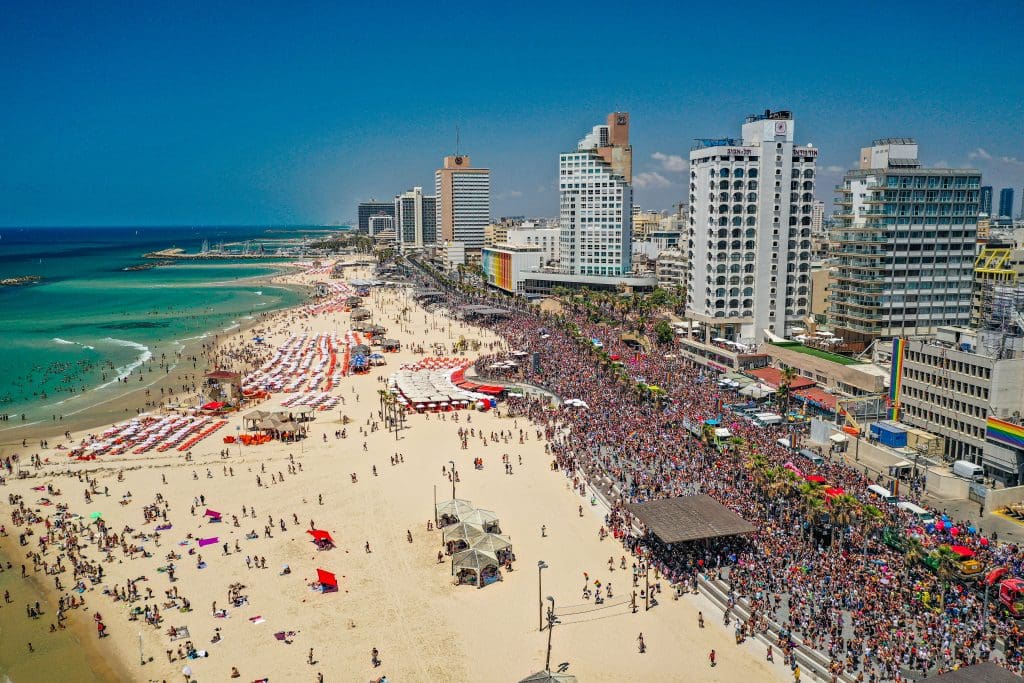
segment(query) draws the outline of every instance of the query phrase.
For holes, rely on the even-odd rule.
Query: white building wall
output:
[[[800,323],[810,306],[811,219],[817,149],[794,146],[794,120],[767,118],[744,123],[742,142],[694,149],[690,155],[691,178],[688,289],[688,308],[695,316],[730,328],[732,336],[745,340],[762,340],[766,330],[780,336]]]

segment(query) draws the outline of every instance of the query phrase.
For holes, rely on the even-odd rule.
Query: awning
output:
[[[218,537],[212,537],[210,538],[199,538],[198,543],[199,547],[203,547],[214,544],[218,543],[219,539]]]
[[[321,585],[337,588],[338,585],[336,577],[334,573],[318,568],[317,571],[318,579],[318,583],[323,584]]]
[[[212,518],[218,519],[222,516],[219,512],[211,510],[212,509],[207,509],[203,515]]]
[[[226,405],[224,402],[220,402],[214,401],[215,402],[210,402],[203,405],[200,409],[207,410],[217,410],[222,408]]]
[[[334,543],[333,539],[329,532],[323,530],[313,529],[306,532],[311,535],[315,541],[320,541],[325,540]]]
[[[628,509],[643,523],[646,528],[664,543],[676,543],[704,539],[748,534],[754,532],[755,527],[730,509],[709,496],[701,494],[627,505]]]
[[[838,443],[843,443],[848,441],[848,438],[845,434],[832,434],[829,438],[831,442]]]
[[[798,399],[806,403],[827,411],[834,412],[837,404],[837,398],[833,395],[828,393],[817,387],[814,387],[797,391],[793,395]]]

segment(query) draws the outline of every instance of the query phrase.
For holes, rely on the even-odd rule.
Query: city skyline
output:
[[[205,9],[202,18],[182,10],[147,8],[134,13],[69,5],[57,10],[23,6],[8,8],[2,55],[13,67],[0,76],[6,106],[0,115],[5,144],[0,167],[0,226],[60,225],[283,224],[352,222],[359,202],[374,197],[387,200],[413,186],[430,187],[438,159],[459,149],[492,171],[493,215],[558,215],[558,155],[569,141],[610,111],[631,112],[636,205],[663,211],[686,197],[687,158],[695,137],[730,133],[732,122],[765,109],[791,110],[801,123],[800,137],[820,149],[816,198],[833,210],[833,188],[856,163],[858,150],[879,137],[908,136],[919,140],[928,166],[980,169],[985,185],[1024,190],[1024,141],[1017,130],[1024,85],[1001,45],[1011,44],[1024,18],[1021,5],[1001,6],[1002,21],[977,39],[961,35],[957,4],[893,7],[885,21],[918,29],[900,36],[900,68],[888,70],[861,56],[857,45],[836,44],[833,26],[843,26],[842,35],[869,35],[878,20],[869,14],[797,3],[762,16],[759,35],[784,35],[755,69],[743,39],[726,40],[715,11],[701,8],[638,8],[617,26],[624,49],[602,63],[600,79],[575,78],[595,67],[571,6],[545,9],[545,21],[525,23],[531,7],[484,8],[471,30],[448,43],[437,35],[463,22],[458,7],[431,12],[401,2],[389,8],[409,21],[389,24],[399,50],[381,54],[378,38],[352,28],[379,18],[379,9],[364,7],[289,9],[263,2],[250,10]],[[427,87],[398,92],[388,85],[407,78],[410,64]],[[472,50],[487,58],[469,67],[462,60]]]

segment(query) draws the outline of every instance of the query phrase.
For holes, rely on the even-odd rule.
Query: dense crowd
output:
[[[921,540],[925,552],[946,543],[970,547],[986,566],[1006,566],[1019,573],[1024,555],[1016,546],[991,542],[968,520],[951,520],[941,528],[921,529],[917,518],[892,506],[880,505],[882,517],[868,525],[855,512],[846,520],[834,515],[835,531],[817,534],[822,515],[808,513],[805,494],[795,482],[787,487],[758,474],[755,457],[779,472],[793,457],[792,451],[776,443],[782,432],[723,415],[723,405],[741,401],[735,393],[719,387],[707,371],[667,352],[638,352],[620,340],[624,321],[620,309],[590,305],[570,305],[557,315],[543,315],[513,306],[511,318],[489,322],[517,354],[492,354],[479,359],[477,369],[485,376],[494,362],[519,359],[517,376],[567,399],[581,399],[587,406],[552,409],[544,402],[512,398],[510,413],[528,416],[544,429],[559,467],[571,478],[605,491],[612,509],[606,521],[617,538],[675,583],[691,586],[700,571],[724,581],[731,599],[749,606],[751,631],[773,619],[791,644],[815,649],[830,658],[833,677],[847,675],[859,681],[900,680],[992,659],[1017,672],[1024,670],[1024,635],[1013,619],[997,610],[994,591],[986,614],[979,588],[940,576],[915,558],[881,544],[879,529],[888,526]],[[698,492],[709,494],[754,524],[757,530],[751,536],[665,548],[650,536],[640,536],[625,504]],[[830,484],[863,499],[871,479],[842,463],[829,460],[805,473],[823,476]],[[682,426],[720,418],[736,438],[730,444],[715,444],[698,437]],[[636,388],[636,380],[665,389],[668,400],[655,401]],[[448,306],[479,301],[479,296],[452,293]],[[607,360],[616,359],[628,370],[628,378]],[[534,352],[540,354],[539,369],[530,361]]]

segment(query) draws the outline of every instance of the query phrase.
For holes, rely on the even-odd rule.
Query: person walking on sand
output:
[[[713,648],[708,655],[709,662],[711,667],[716,667],[716,653]]]
[[[702,615],[702,611],[698,611],[698,622],[699,628],[703,628],[705,627],[703,614]]]
[[[307,660],[310,665],[312,665],[315,663],[314,656],[314,652],[313,648],[310,648],[309,651]]]
[[[644,643],[643,633],[641,632],[638,637],[638,645],[639,653],[643,654],[646,650],[645,641]]]

